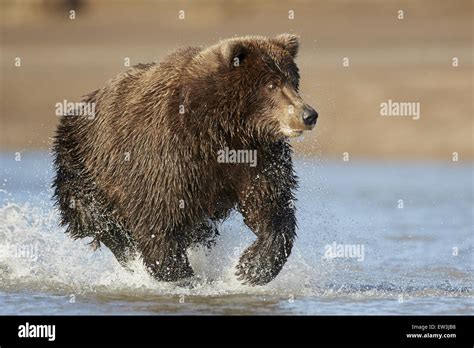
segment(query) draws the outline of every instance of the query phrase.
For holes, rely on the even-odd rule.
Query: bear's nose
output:
[[[315,125],[317,120],[318,114],[313,108],[307,105],[306,105],[303,112],[303,121],[305,125],[310,126]]]

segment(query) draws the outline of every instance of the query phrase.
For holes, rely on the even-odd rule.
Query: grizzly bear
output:
[[[94,104],[95,115],[79,115],[73,112],[61,117],[54,140],[53,150],[56,175],[54,180],[55,198],[61,214],[61,224],[67,226],[66,232],[73,238],[93,237],[92,246],[97,249],[103,242],[125,268],[130,259],[139,256],[152,276],[161,281],[176,281],[193,275],[186,250],[200,243],[211,247],[218,233],[218,225],[234,209],[241,213],[245,223],[257,236],[257,240],[242,253],[237,268],[238,279],[249,285],[263,285],[274,279],[282,268],[290,254],[296,235],[294,195],[297,183],[292,163],[292,151],[287,139],[314,127],[318,115],[315,110],[305,103],[299,93],[299,71],[294,61],[299,45],[298,36],[283,33],[275,38],[255,36],[227,39],[205,49],[188,47],[169,54],[161,63],[139,64],[110,80],[101,88],[84,97],[81,102]],[[257,155],[251,166],[245,161],[227,160],[222,154],[223,148],[241,154],[251,152]]]

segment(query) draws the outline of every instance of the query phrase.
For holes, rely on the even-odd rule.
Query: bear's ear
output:
[[[293,34],[289,34],[285,33],[286,34],[281,34],[279,35],[273,40],[275,44],[288,51],[293,58],[295,58],[298,52],[299,46],[299,36]]]
[[[224,43],[221,48],[221,52],[225,62],[229,67],[236,67],[240,66],[244,63],[247,58],[248,54],[248,49],[242,42],[230,40],[230,41]]]

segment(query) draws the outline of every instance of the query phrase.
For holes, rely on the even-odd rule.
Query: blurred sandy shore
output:
[[[302,75],[301,90],[305,99],[320,112],[317,129],[295,142],[295,148],[299,154],[339,157],[346,151],[352,158],[407,159],[451,159],[453,152],[458,152],[460,159],[474,160],[473,121],[472,1],[369,1],[179,1],[87,1],[83,8],[78,9],[75,20],[70,20],[68,10],[46,10],[34,0],[30,6],[18,6],[12,1],[1,1],[1,31],[0,150],[16,151],[49,147],[56,123],[55,104],[64,100],[76,101],[78,97],[98,88],[107,80],[124,69],[124,58],[129,57],[132,65],[142,62],[159,61],[167,52],[184,45],[207,45],[229,36],[253,34],[273,36],[283,32],[293,32],[301,35],[301,46],[298,61]],[[381,117],[379,104],[388,100],[420,102],[421,116],[418,121],[407,117]],[[459,57],[459,67],[452,67],[452,57]],[[396,18],[399,9],[404,10],[404,20]],[[185,20],[178,19],[179,10],[185,10]],[[21,67],[15,67],[15,57],[21,57]],[[343,67],[343,57],[349,57],[349,67]],[[294,11],[294,20],[287,18],[290,10]]]

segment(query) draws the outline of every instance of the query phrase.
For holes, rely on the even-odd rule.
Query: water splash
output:
[[[54,208],[9,203],[0,208],[0,279],[3,290],[26,289],[34,291],[48,291],[56,293],[117,293],[124,292],[129,295],[160,294],[219,295],[253,293],[258,294],[289,294],[306,295],[311,294],[312,282],[320,276],[311,260],[306,259],[297,247],[286,266],[277,279],[267,286],[259,287],[242,286],[236,279],[234,268],[241,252],[254,239],[236,215],[223,225],[220,240],[212,252],[203,247],[189,251],[189,258],[195,272],[194,278],[176,283],[158,282],[149,276],[140,260],[135,260],[132,264],[132,272],[128,272],[119,265],[111,253],[105,247],[94,253],[87,244],[89,240],[71,240],[58,225],[58,214]]]

